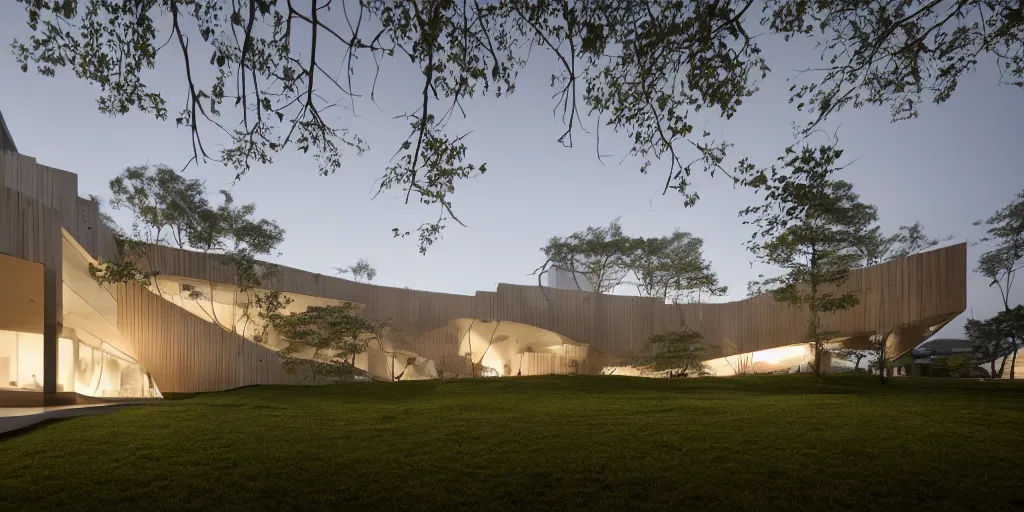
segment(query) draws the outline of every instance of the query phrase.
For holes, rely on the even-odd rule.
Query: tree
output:
[[[1011,356],[1014,352],[1014,342],[1011,322],[1007,322],[1008,318],[1005,311],[989,319],[984,320],[968,319],[965,324],[965,332],[972,345],[973,351],[981,363],[990,363],[990,378],[1002,378],[1003,365],[997,371],[995,361]]]
[[[711,269],[710,263],[703,259],[702,247],[703,240],[687,232],[675,230],[670,236],[635,239],[631,256],[628,261],[628,268],[635,276],[638,292],[643,296],[663,298],[677,304],[680,298],[687,295],[696,295],[699,302],[701,295],[724,295],[728,288],[720,285],[717,276]]]
[[[966,378],[971,376],[971,371],[975,366],[973,356],[965,355],[955,355],[946,359],[945,364],[946,369],[950,377],[955,378]]]
[[[693,120],[702,109],[730,119],[770,70],[755,33],[770,32],[790,38],[810,38],[822,51],[823,68],[801,71],[791,90],[796,111],[808,111],[812,119],[800,132],[805,135],[841,109],[869,104],[890,106],[894,120],[916,117],[922,101],[945,102],[984,56],[998,61],[1002,81],[1024,86],[1024,59],[1020,31],[1021,8],[1016,0],[917,1],[767,0],[759,18],[752,0],[675,2],[669,1],[598,0],[572,3],[525,1],[408,3],[373,0],[343,2],[341,12],[328,10],[333,0],[311,0],[308,5],[279,0],[156,0],[145,2],[17,0],[24,5],[32,36],[11,46],[20,68],[53,77],[61,67],[99,88],[99,111],[116,116],[136,110],[163,120],[170,118],[190,132],[193,161],[220,161],[244,176],[254,165],[272,163],[277,152],[291,148],[314,153],[320,175],[340,170],[345,151],[366,151],[367,143],[348,127],[349,118],[327,112],[344,101],[356,117],[357,99],[376,103],[376,77],[385,62],[407,62],[422,73],[416,109],[399,114],[409,121],[409,134],[381,178],[379,192],[402,188],[406,197],[438,208],[438,218],[418,226],[421,253],[435,241],[448,220],[461,224],[451,205],[457,183],[486,171],[485,164],[467,163],[466,134],[450,133],[448,124],[468,98],[507,96],[516,90],[518,72],[543,49],[560,64],[550,83],[566,129],[558,141],[572,147],[574,129],[583,123],[582,111],[593,112],[598,123],[627,136],[642,173],[658,161],[667,167],[664,191],[677,190],[689,206],[700,197],[689,183],[693,170],[740,177],[723,164],[732,145],[696,128]],[[162,91],[153,90],[149,70],[169,51],[178,58],[160,60],[162,66],[177,65],[184,104],[170,107]],[[411,233],[395,228],[396,237]]]
[[[896,232],[888,236],[883,235],[880,227],[875,224],[877,216],[865,224],[858,225],[854,234],[853,245],[862,258],[864,266],[878,265],[895,259],[913,255],[935,246],[944,241],[950,240],[953,236],[948,236],[942,239],[932,238],[926,235],[922,224],[918,221],[909,226],[900,226]]]
[[[849,349],[845,347],[834,352],[834,355],[839,358],[847,361],[851,361],[855,362],[854,371],[859,371],[859,364],[868,354],[863,350]]]
[[[986,235],[978,243],[990,243],[993,247],[980,256],[976,271],[990,280],[989,286],[997,286],[1008,320],[1011,315],[1010,296],[1017,270],[1024,268],[1024,191],[1015,195],[1015,200],[998,210],[988,218],[974,224],[987,226]],[[1013,358],[1010,370],[1010,379],[1015,378],[1015,366],[1018,343],[1021,339],[1014,333],[1013,344]]]
[[[891,251],[886,261],[898,258],[905,257],[922,252],[935,246],[941,243],[953,239],[952,234],[941,239],[929,237],[924,231],[923,225],[919,221],[909,226],[901,226],[892,237],[892,246]]]
[[[552,237],[546,246],[541,249],[546,257],[545,263],[534,271],[538,278],[538,284],[545,273],[554,268],[560,268],[572,274],[578,288],[582,289],[577,276],[582,275],[589,281],[596,293],[608,293],[624,282],[629,274],[631,259],[636,248],[636,240],[625,235],[618,219],[614,219],[608,226],[596,227],[589,227],[584,231],[574,233],[566,237]]]
[[[360,258],[356,263],[347,267],[334,267],[337,274],[351,274],[356,281],[359,281],[364,279],[368,282],[372,281],[377,274],[377,270],[364,258]]]
[[[231,267],[234,272],[239,293],[248,295],[243,302],[243,315],[240,334],[245,335],[250,324],[255,327],[252,336],[257,343],[265,341],[270,319],[289,305],[292,300],[279,292],[256,289],[274,275],[277,266],[257,260],[262,256],[270,255],[283,241],[285,232],[274,220],[255,218],[256,204],[235,205],[233,196],[227,191],[219,191],[224,200],[216,207],[208,200],[204,182],[186,179],[169,167],[159,164],[154,169],[147,166],[130,167],[110,181],[112,208],[128,210],[133,216],[132,233],[128,234],[119,229],[107,215],[104,220],[113,230],[115,253],[111,261],[90,266],[90,274],[99,283],[136,282],[147,287],[154,286],[157,293],[163,295],[158,278],[160,271],[154,264],[146,245],[170,242],[182,249],[192,249],[218,256],[222,263]],[[238,332],[235,318],[219,320],[212,293],[208,295],[192,285],[182,284],[187,299],[209,302],[209,309],[198,304],[212,322],[231,332]],[[215,283],[208,282],[211,291]]]
[[[204,183],[194,179],[187,179],[166,165],[157,165],[154,169],[147,165],[128,168],[108,183],[111,191],[110,207],[116,210],[126,209],[133,214],[132,235],[137,239],[148,243],[161,244],[166,241],[165,229],[179,249],[186,246],[188,234],[195,229],[197,220],[196,215],[201,211],[210,207],[206,197]]]
[[[645,346],[647,353],[633,357],[632,366],[649,369],[655,371],[678,370],[684,374],[704,372],[706,368],[701,357],[707,348],[700,333],[691,329],[684,328],[678,331],[671,331],[651,336]]]
[[[272,319],[291,303],[292,299],[277,291],[258,289],[276,275],[278,266],[260,261],[258,257],[270,255],[283,242],[285,230],[272,220],[255,218],[256,204],[250,203],[236,206],[233,195],[221,189],[222,203],[215,208],[207,207],[197,213],[195,222],[187,234],[189,244],[205,253],[218,255],[222,264],[230,266],[234,273],[238,293],[244,294],[241,334],[245,333],[250,324],[254,324],[253,340],[259,342],[264,342]],[[183,284],[182,289],[189,292],[188,298],[196,301],[207,300],[210,304],[209,315],[214,322],[228,328],[217,316],[212,292],[208,297],[196,289]],[[212,291],[214,284],[211,280],[208,284]],[[231,326],[230,330],[236,331],[237,327]]]
[[[838,289],[861,259],[851,243],[856,228],[871,211],[871,207],[860,202],[850,183],[831,179],[843,152],[832,146],[821,146],[817,150],[808,146],[799,151],[787,150],[787,156],[780,159],[788,174],[773,170],[770,181],[764,175],[762,187],[767,191],[764,204],[745,208],[740,214],[748,219],[743,223],[756,225],[757,229],[748,245],[751,251],[765,263],[782,268],[786,274],[762,280],[762,284],[771,288],[775,299],[799,307],[807,307],[810,315],[806,338],[814,345],[815,357],[814,373],[817,380],[821,378],[821,362],[830,334],[822,324],[822,315],[850,308],[859,302],[857,293]]]
[[[88,198],[91,201],[97,203],[99,212],[99,218],[103,225],[107,227],[112,233],[122,233],[121,229],[117,224],[114,218],[102,208],[104,203],[102,199],[96,195],[90,194]]]
[[[893,369],[897,367],[898,358],[889,355],[887,344],[888,334],[876,334],[870,336],[870,341],[874,358],[868,369],[878,370],[881,384],[885,386],[888,382],[888,378]]]
[[[290,343],[278,352],[287,363],[284,367],[291,372],[304,365],[312,369],[315,375],[331,375],[338,377],[361,373],[356,367],[356,356],[366,351],[370,343],[379,343],[386,323],[366,319],[356,314],[355,307],[348,302],[340,305],[310,306],[304,311],[274,318],[273,326],[281,337]],[[299,358],[294,354],[311,349],[312,353],[307,357]]]

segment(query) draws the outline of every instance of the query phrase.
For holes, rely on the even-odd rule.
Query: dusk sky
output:
[[[494,289],[498,283],[536,284],[530,273],[545,260],[540,250],[548,238],[607,223],[618,216],[627,234],[649,236],[668,234],[676,227],[705,239],[705,255],[731,293],[721,300],[743,299],[747,283],[762,271],[742,245],[752,233],[736,214],[756,198],[748,192],[735,189],[725,178],[696,175],[693,181],[702,198],[694,208],[686,208],[678,194],[661,195],[668,163],[653,166],[649,175],[640,175],[636,161],[619,163],[629,146],[623,137],[603,128],[601,153],[614,155],[599,163],[595,146],[595,119],[584,119],[590,133],[576,132],[574,149],[556,142],[565,127],[552,114],[550,76],[557,68],[551,56],[536,49],[512,97],[468,101],[467,118],[449,126],[452,133],[473,132],[467,139],[470,161],[488,163],[486,175],[457,185],[453,206],[468,228],[452,224],[424,257],[417,252],[415,238],[393,239],[391,228],[411,229],[436,217],[435,209],[403,204],[404,195],[395,190],[370,200],[385,166],[408,132],[408,122],[392,117],[416,108],[421,74],[397,58],[385,63],[376,93],[382,113],[370,102],[357,102],[356,113],[338,110],[343,122],[367,141],[371,151],[361,156],[349,153],[339,173],[319,177],[311,157],[288,149],[273,164],[256,169],[231,188],[238,201],[258,203],[258,215],[276,220],[288,231],[278,263],[327,274],[364,256],[380,271],[374,284],[465,294]],[[878,206],[885,231],[920,220],[930,235],[974,243],[983,232],[972,224],[1011,200],[1024,186],[1024,90],[999,84],[994,62],[984,62],[979,72],[966,77],[951,100],[940,106],[926,105],[918,119],[892,124],[886,107],[844,111],[830,122],[828,130],[838,129],[850,166],[843,173],[865,200]],[[54,79],[20,71],[7,46],[15,38],[28,38],[23,8],[15,2],[1,2],[0,27],[5,50],[0,51],[0,107],[20,152],[46,165],[78,173],[80,194],[109,197],[108,181],[126,167],[146,163],[182,166],[192,157],[189,131],[138,113],[111,119],[96,110],[98,90],[62,69]],[[813,51],[765,38],[761,43],[772,72],[730,122],[711,121],[709,129],[736,144],[731,155],[770,164],[793,139],[790,122],[807,120],[789,104],[786,79],[818,57]],[[1001,306],[997,290],[972,271],[982,247],[969,247],[968,311],[942,331],[941,335],[960,336],[964,317],[988,317]],[[149,80],[167,97],[172,120],[184,96],[179,56],[169,51]],[[187,168],[186,175],[205,180],[211,191],[230,186],[235,172],[215,163]],[[1018,304],[1024,297],[1024,286],[1018,285],[1013,298]],[[130,221],[122,212],[111,212],[125,226]]]

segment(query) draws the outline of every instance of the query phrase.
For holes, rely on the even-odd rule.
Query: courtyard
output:
[[[52,422],[0,438],[0,509],[115,509],[164,510],[199,509],[506,509],[715,509],[1008,510],[1024,507],[1024,491],[1019,472],[1024,456],[1024,385],[1014,382],[897,379],[885,388],[867,375],[831,376],[817,388],[806,374],[782,376],[668,380],[621,377],[545,377],[309,387],[256,387],[199,395],[173,395],[163,404],[125,409],[117,413]]]

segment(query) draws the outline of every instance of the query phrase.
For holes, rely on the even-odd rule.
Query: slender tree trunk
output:
[[[817,383],[821,381],[821,343],[819,331],[820,329],[820,320],[817,301],[818,295],[818,285],[816,273],[817,267],[817,255],[816,246],[812,243],[809,262],[811,277],[810,287],[811,287],[810,307],[811,311],[811,327],[810,331],[814,344],[815,351],[814,374],[814,378]]]
[[[1011,360],[1010,371],[1010,375],[1009,377],[1012,381],[1015,377],[1015,365],[1018,351],[1016,339],[1014,339],[1014,349],[1012,355],[1013,359]]]
[[[994,359],[990,361],[990,378],[992,379],[996,379],[997,377],[995,365],[995,359]]]

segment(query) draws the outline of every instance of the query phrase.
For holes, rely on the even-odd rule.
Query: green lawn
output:
[[[262,387],[189,397],[150,407],[131,408],[108,416],[85,417],[53,423],[0,439],[0,510],[132,509],[137,511],[198,509],[529,510],[545,509],[760,510],[1024,510],[1024,387],[1018,383],[899,378],[886,389],[867,376],[832,376],[816,394],[807,375],[787,376],[680,380],[656,380],[619,377],[558,377],[304,387]]]

